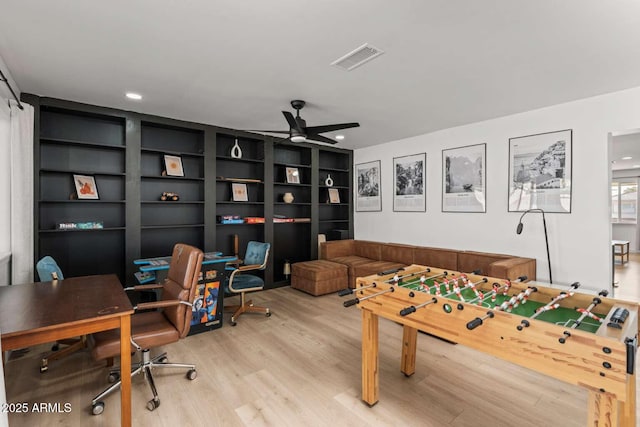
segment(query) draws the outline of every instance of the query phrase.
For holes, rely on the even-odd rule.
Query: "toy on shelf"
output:
[[[170,192],[163,192],[159,199],[162,201],[177,201],[179,200],[179,196],[178,193]]]

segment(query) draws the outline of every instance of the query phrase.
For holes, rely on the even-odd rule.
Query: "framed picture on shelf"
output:
[[[355,185],[356,193],[356,211],[382,211],[381,196],[381,187],[380,166],[381,162],[379,160],[370,162],[358,164],[356,165],[355,176],[356,181]]]
[[[399,157],[393,159],[394,177],[394,187],[393,210],[397,212],[426,212],[425,181],[426,153],[418,154]]]
[[[442,201],[442,212],[486,212],[486,144],[477,144],[451,149],[442,150],[443,156]]]
[[[286,182],[289,183],[299,184],[300,182],[300,177],[298,168],[292,167],[286,167]]]
[[[572,157],[572,129],[512,138],[509,139],[509,173],[508,212],[520,212],[532,209],[541,209],[546,212],[561,213],[571,213]]]
[[[235,201],[248,201],[247,185],[243,183],[233,183],[231,184],[232,188],[232,200]]]
[[[181,157],[177,156],[169,155],[164,155],[164,160],[166,175],[171,176],[184,177],[184,172]]]
[[[96,185],[95,179],[93,176],[73,174],[73,179],[76,191],[77,199],[99,200],[98,191]]]
[[[335,188],[330,188],[328,189],[329,203],[335,204],[339,204],[340,203],[340,199],[339,190]]]

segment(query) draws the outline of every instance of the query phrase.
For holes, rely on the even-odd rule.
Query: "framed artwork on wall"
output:
[[[164,159],[166,174],[167,176],[171,176],[184,177],[184,172],[181,157],[177,156],[169,155],[164,155]]]
[[[394,184],[393,211],[400,212],[426,212],[425,184],[426,174],[426,153],[422,153],[400,157],[393,158],[394,180]]]
[[[546,212],[559,213],[571,213],[572,157],[572,129],[564,130],[512,138],[509,139],[509,169],[508,212],[520,212],[532,209],[541,209]]]
[[[442,168],[443,172],[442,185],[442,212],[486,212],[486,144],[477,144],[457,148],[442,150],[443,162]]]
[[[357,164],[355,170],[356,211],[362,212],[369,211],[382,211],[381,199],[380,160],[365,163]]]
[[[73,174],[73,179],[76,191],[77,199],[98,200],[99,198],[98,192],[94,176]]]

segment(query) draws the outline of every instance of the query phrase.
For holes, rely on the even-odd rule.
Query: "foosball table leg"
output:
[[[605,426],[616,427],[620,425],[618,422],[619,416],[618,409],[618,402],[611,394],[589,391],[588,406],[588,421],[587,425],[595,427]]]
[[[417,329],[404,325],[403,328],[402,356],[401,357],[401,372],[408,377],[415,373],[417,337]]]
[[[379,360],[379,345],[378,322],[378,315],[364,309],[362,310],[362,400],[370,406],[374,405],[378,402],[379,390],[379,378],[378,374]]]

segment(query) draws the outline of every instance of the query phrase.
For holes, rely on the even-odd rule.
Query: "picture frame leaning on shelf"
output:
[[[287,183],[300,184],[300,177],[298,168],[292,167],[286,167],[286,181]]]
[[[73,174],[73,181],[75,186],[77,199],[82,200],[99,200],[99,196],[94,176],[85,175]]]
[[[184,177],[184,172],[181,157],[172,155],[164,155],[164,161],[166,174],[167,176]]]
[[[328,190],[328,194],[329,200],[328,198],[329,203],[334,204],[338,204],[340,203],[340,199],[339,190],[335,188],[329,188]]]
[[[243,183],[233,183],[231,184],[232,190],[232,201],[236,202],[241,201],[247,202],[248,198],[247,185]]]

